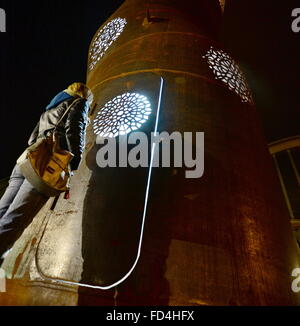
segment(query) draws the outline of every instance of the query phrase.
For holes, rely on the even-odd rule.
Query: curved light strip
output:
[[[96,118],[95,118],[93,127],[96,134],[102,137],[115,137],[127,134],[132,131],[139,129],[148,119],[151,112],[151,105],[146,96],[136,93],[126,93],[116,97],[107,103],[105,105],[99,112]]]
[[[251,105],[253,102],[252,96],[243,73],[240,69],[238,65],[228,54],[221,50],[215,50],[212,46],[208,51],[203,57],[203,58],[207,59],[210,69],[212,69],[216,79],[223,81],[230,89],[240,96],[243,102],[249,102]]]
[[[151,182],[153,164],[155,153],[156,144],[155,141],[152,145],[151,158],[148,177],[147,182],[145,198],[142,224],[137,255],[136,259],[132,267],[129,271],[123,278],[116,282],[111,285],[103,287],[104,286],[96,286],[74,282],[55,279],[50,278],[44,275],[38,266],[37,255],[35,255],[35,261],[37,269],[42,278],[45,280],[64,285],[74,285],[89,288],[104,290],[108,290],[112,288],[117,286],[125,281],[132,273],[136,267],[140,257],[144,231],[145,222],[146,218],[148,203],[149,194]],[[159,98],[158,103],[156,120],[154,132],[154,135],[157,136],[158,128],[158,124],[160,115],[161,107],[162,93],[164,85],[164,78],[160,77],[161,82],[160,85]],[[42,236],[40,240],[41,241],[43,236]],[[155,139],[155,137],[152,138]]]
[[[97,34],[91,46],[89,57],[89,70],[92,71],[98,62],[104,55],[107,50],[118,37],[120,36],[124,29],[127,22],[125,18],[116,18],[111,21],[102,28]]]

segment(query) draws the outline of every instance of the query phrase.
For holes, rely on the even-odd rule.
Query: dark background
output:
[[[122,0],[97,0],[74,1],[64,0],[22,1],[0,1],[0,8],[6,9],[7,19],[7,33],[0,33],[0,148],[1,152],[0,179],[9,175],[17,158],[26,147],[27,140],[41,113],[53,96],[74,81],[85,81],[88,50],[89,45],[95,33],[100,26],[121,4]],[[293,33],[291,29],[292,19],[291,15],[292,9],[300,7],[299,1],[239,0],[228,0],[221,39],[235,58],[239,60],[248,78],[258,110],[261,114],[267,142],[299,134],[300,100],[299,68],[300,48],[300,34]]]
[[[231,51],[241,64],[245,71],[252,91],[257,108],[261,114],[266,137],[269,142],[300,134],[300,37],[300,33],[294,33],[290,27],[294,19],[291,15],[293,8],[300,8],[300,1],[290,0],[282,1],[260,0],[227,0],[227,5],[222,38],[227,48]]]

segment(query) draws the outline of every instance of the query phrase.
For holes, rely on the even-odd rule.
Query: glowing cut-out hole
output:
[[[146,96],[135,93],[126,93],[116,97],[107,103],[105,105],[99,112],[94,121],[94,133],[103,137],[115,137],[119,135],[124,135],[132,131],[139,129],[148,119],[151,112],[151,105]]]
[[[94,40],[90,50],[89,57],[89,71],[93,70],[96,65],[99,61],[104,55],[107,50],[120,35],[123,31],[127,23],[126,19],[120,18],[116,18],[111,21],[102,28],[97,34]]]
[[[253,103],[253,99],[245,78],[243,73],[240,69],[238,65],[228,54],[221,50],[215,50],[212,46],[208,51],[203,57],[207,59],[209,67],[213,72],[216,78],[227,84],[228,88],[233,91],[240,96],[243,102]]]

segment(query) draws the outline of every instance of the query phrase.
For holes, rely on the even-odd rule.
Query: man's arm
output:
[[[81,161],[82,156],[85,146],[85,138],[87,122],[87,117],[89,108],[88,103],[85,99],[80,100],[71,108],[66,121],[65,128],[66,134],[66,138],[69,149],[74,155],[73,159],[71,160],[70,165],[72,171],[77,170]]]

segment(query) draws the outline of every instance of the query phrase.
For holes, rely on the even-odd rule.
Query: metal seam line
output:
[[[296,178],[297,180],[298,185],[300,186],[300,177],[299,172],[296,165],[290,149],[287,150],[290,161],[291,164]]]
[[[286,203],[287,206],[290,214],[290,216],[293,220],[294,218],[294,216],[290,201],[288,196],[287,192],[282,175],[280,169],[279,165],[277,161],[276,155],[272,155],[274,160],[277,173],[279,177],[280,182],[283,192]]]
[[[209,83],[224,87],[224,82],[218,80],[214,77],[215,78],[209,78],[199,74],[181,70],[168,69],[162,68],[152,68],[150,69],[143,69],[126,72],[116,75],[109,77],[105,79],[93,86],[92,91],[96,89],[97,87],[105,82],[113,80],[120,78],[123,78],[132,75],[143,73],[147,73],[160,74],[165,72],[170,73],[187,75],[204,80]],[[227,90],[228,88],[229,87],[225,84]]]
[[[165,34],[177,34],[182,35],[193,36],[201,39],[205,39],[207,42],[216,44],[216,46],[220,47],[221,49],[221,45],[218,42],[214,41],[212,42],[212,40],[205,36],[201,34],[188,32],[172,31],[166,31],[164,32],[158,32],[140,36],[130,40],[126,42],[121,45],[118,45],[113,51],[112,49],[110,54],[111,54],[115,52],[118,52],[120,48],[126,47],[129,44],[135,41],[143,39],[149,37]],[[88,51],[89,55],[94,45],[94,41],[96,40],[96,37],[101,29],[101,26],[98,31],[96,33],[93,39],[89,48],[89,53]],[[95,69],[94,68],[101,62],[97,62],[92,70],[88,71],[89,74],[93,74],[93,73]],[[90,54],[88,60],[88,66],[90,62]],[[102,27],[102,28],[106,26],[107,24]],[[109,50],[110,46],[108,49]]]

